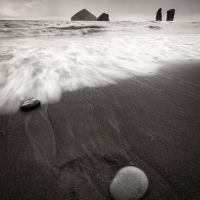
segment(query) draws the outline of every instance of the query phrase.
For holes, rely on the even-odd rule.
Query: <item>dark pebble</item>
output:
[[[28,99],[30,100],[26,100],[21,106],[21,110],[25,111],[30,110],[39,106],[41,102],[39,100],[33,99]]]

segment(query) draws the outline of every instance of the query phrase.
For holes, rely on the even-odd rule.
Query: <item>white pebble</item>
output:
[[[110,193],[113,199],[116,200],[137,200],[143,197],[147,191],[148,189],[149,183],[148,179],[146,175],[143,171],[136,167],[131,166],[127,166],[127,167],[122,168],[117,174],[112,181],[110,185]]]

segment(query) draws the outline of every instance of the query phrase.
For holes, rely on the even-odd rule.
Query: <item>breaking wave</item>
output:
[[[0,31],[0,38],[15,37],[24,37],[43,36],[58,36],[77,35],[82,35],[100,32],[103,31],[100,29],[104,27],[100,26],[76,26],[58,27],[50,27],[32,28],[8,28],[8,26],[5,28],[1,28]]]
[[[109,32],[123,32],[127,33],[128,32],[138,34],[138,35],[143,34],[147,34],[150,28],[151,34],[177,34],[177,33],[181,34],[186,32],[192,34],[199,33],[199,22],[189,22],[185,23],[179,22],[158,22],[154,21],[144,22],[134,22],[130,21],[118,22],[78,22],[56,21],[0,21],[0,38],[22,37],[49,36],[60,36],[81,35],[85,35],[94,33]]]
[[[16,112],[23,101],[30,98],[36,98],[41,100],[42,104],[55,102],[59,100],[63,92],[68,91],[72,91],[86,87],[98,87],[112,84],[116,84],[118,80],[125,79],[138,75],[152,75],[156,73],[160,67],[160,62],[194,59],[200,59],[200,34],[188,34],[187,26],[184,34],[160,34],[166,28],[158,29],[149,29],[149,24],[126,25],[126,26],[115,23],[106,27],[104,23],[92,24],[73,23],[66,27],[59,23],[59,27],[55,27],[55,23],[49,23],[45,30],[58,32],[67,31],[88,31],[95,30],[100,31],[105,29],[110,30],[104,34],[90,34],[68,35],[68,37],[35,37],[29,38],[25,37],[17,38],[0,38],[0,112]],[[136,34],[134,30],[146,30],[145,34]],[[10,35],[9,31],[6,35]],[[122,29],[126,31],[121,32]],[[11,24],[12,27],[16,26]],[[179,29],[177,31],[183,30]],[[132,32],[127,31],[132,30]]]

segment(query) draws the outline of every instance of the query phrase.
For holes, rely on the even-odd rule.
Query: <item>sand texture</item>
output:
[[[117,84],[99,88],[88,88],[72,92],[66,92],[58,103],[45,105],[28,112],[19,111],[15,114],[0,115],[0,193],[1,199],[38,199],[58,200],[62,199],[79,200],[111,200],[109,193],[109,184],[118,171],[123,167],[132,165],[140,168],[145,172],[149,180],[149,190],[144,200],[196,200],[200,198],[200,179],[199,175],[200,137],[200,65],[191,61],[185,64],[180,63],[176,64],[169,63],[154,76],[136,76],[126,81],[122,81]]]

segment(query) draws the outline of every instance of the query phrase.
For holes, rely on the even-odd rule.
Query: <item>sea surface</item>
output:
[[[145,22],[133,22],[129,21],[119,22],[80,22],[58,21],[8,21],[4,20],[0,22],[0,113],[12,113],[17,112],[23,101],[30,98],[35,98],[41,100],[42,104],[58,102],[64,91],[74,91],[86,87],[98,87],[116,83],[120,80],[130,78],[134,76],[151,76],[157,73],[162,66],[162,62],[196,60],[200,58],[200,22],[157,22],[153,21]]]

